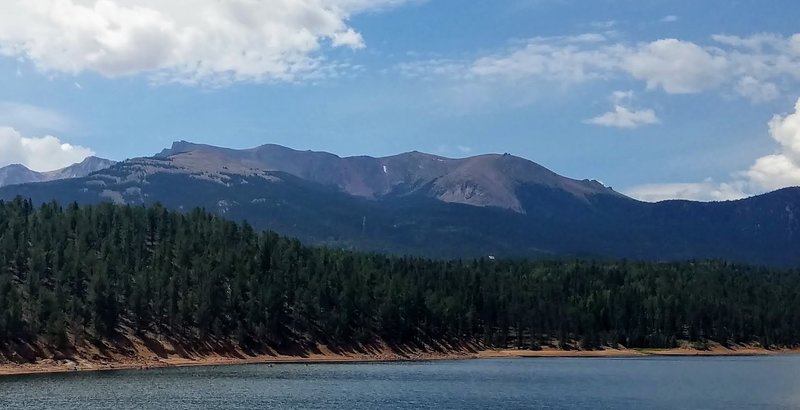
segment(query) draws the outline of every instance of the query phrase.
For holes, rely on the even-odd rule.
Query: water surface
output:
[[[773,357],[679,358],[627,358],[623,359],[565,358],[478,360],[435,362],[326,365],[252,365],[20,376],[0,378],[0,408],[41,409],[191,409],[315,408],[362,409],[389,408],[416,409],[420,408],[571,409],[800,409],[800,356],[777,356]]]

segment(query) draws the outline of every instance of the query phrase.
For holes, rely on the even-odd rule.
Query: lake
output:
[[[204,409],[300,408],[370,409],[385,408],[416,409],[420,408],[573,409],[800,409],[800,356],[774,356],[770,357],[660,357],[613,359],[599,358],[563,358],[445,361],[405,363],[291,365],[253,365],[19,376],[0,378],[0,408],[63,409],[104,408],[119,410],[148,408],[169,410],[197,408]]]

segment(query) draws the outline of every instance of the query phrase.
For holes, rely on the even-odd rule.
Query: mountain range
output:
[[[50,181],[83,177],[100,170],[105,169],[116,163],[113,161],[92,156],[80,162],[58,170],[47,172],[39,172],[31,170],[23,165],[19,164],[14,164],[3,167],[0,167],[0,187],[19,184]]]
[[[343,157],[323,152],[293,150],[279,145],[265,145],[252,149],[236,150],[180,141],[153,157],[134,158],[73,178],[0,187],[0,200],[20,195],[38,201],[93,203],[104,201],[135,205],[159,202],[171,209],[188,210],[199,206],[232,220],[246,220],[257,229],[267,229],[298,238],[307,243],[351,249],[442,258],[483,257],[565,257],[624,258],[654,260],[719,259],[767,265],[800,266],[800,188],[790,188],[738,201],[708,203],[677,201],[646,203],[631,199],[594,180],[579,180],[563,177],[531,161],[508,154],[494,154],[455,159],[417,152],[379,158],[365,156]]]
[[[622,196],[596,181],[578,181],[563,177],[533,162],[506,154],[502,155],[490,154],[461,159],[455,159],[415,152],[380,158],[364,156],[343,158],[326,152],[298,151],[277,145],[266,145],[246,150],[232,150],[180,141],[173,144],[172,148],[162,151],[156,158],[167,160],[181,169],[191,172],[203,171],[212,174],[236,174],[243,175],[263,171],[275,171],[287,173],[304,180],[335,188],[356,197],[371,199],[416,195],[437,199],[443,202],[507,209],[522,213],[526,212],[517,193],[520,187],[531,184],[560,190],[584,200],[593,195]]]

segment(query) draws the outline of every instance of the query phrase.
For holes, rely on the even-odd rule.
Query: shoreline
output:
[[[665,349],[632,349],[564,350],[548,348],[540,350],[510,349],[490,349],[474,351],[460,350],[442,353],[434,352],[413,352],[408,354],[380,352],[374,353],[341,354],[328,352],[303,356],[263,355],[240,357],[209,355],[194,358],[174,357],[147,359],[138,358],[122,361],[70,360],[54,361],[49,359],[27,364],[0,363],[0,380],[4,377],[43,374],[55,374],[81,372],[165,369],[173,368],[270,364],[340,364],[418,362],[448,360],[463,360],[515,358],[635,358],[658,357],[735,357],[793,355],[800,354],[800,349],[767,349],[755,347],[740,347],[732,349],[716,346],[706,350],[681,348]]]

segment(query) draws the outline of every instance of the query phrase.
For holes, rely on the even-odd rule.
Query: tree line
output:
[[[536,348],[553,340],[565,347],[575,341],[585,348],[620,345],[631,347],[673,347],[680,341],[734,343],[760,343],[766,346],[788,346],[800,343],[800,272],[738,265],[719,261],[664,263],[620,261],[548,261],[475,259],[461,262],[370,254],[302,245],[299,241],[231,222],[197,209],[186,213],[172,212],[158,205],[147,208],[106,204],[91,206],[47,204],[37,207],[30,201],[18,199],[0,203],[0,341],[38,341],[61,347],[89,338],[111,338],[123,329],[154,332],[195,340],[221,338],[251,347],[326,344],[343,346],[381,341],[397,344],[437,341],[450,343],[475,342],[492,346]]]

